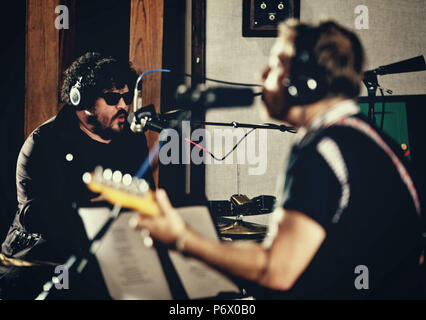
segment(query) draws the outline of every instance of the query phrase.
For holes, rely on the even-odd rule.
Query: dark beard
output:
[[[98,118],[97,114],[93,114],[89,116],[88,116],[87,120],[89,124],[93,125],[93,132],[98,135],[103,139],[106,140],[110,140],[117,136],[119,133],[115,131],[110,128],[102,128],[102,127],[98,119]]]
[[[107,140],[111,140],[122,132],[126,130],[130,130],[130,126],[127,121],[119,125],[122,126],[122,130],[118,131],[118,132],[114,130],[109,127],[105,128],[103,128],[98,118],[98,114],[93,110],[90,111],[92,111],[90,115],[88,116],[87,120],[89,124],[93,125],[93,132],[101,137],[102,139]],[[125,110],[121,109],[114,115],[115,116],[111,119],[111,123],[115,120],[121,115],[123,115],[127,119],[128,114]]]

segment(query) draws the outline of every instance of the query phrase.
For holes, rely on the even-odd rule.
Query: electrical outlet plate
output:
[[[300,0],[243,0],[243,37],[277,37],[277,27],[280,22],[288,18],[300,18]]]

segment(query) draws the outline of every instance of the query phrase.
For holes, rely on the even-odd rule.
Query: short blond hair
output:
[[[362,45],[357,36],[352,32],[332,21],[325,21],[316,26],[302,23],[295,19],[288,19],[279,25],[279,38],[286,42],[285,46],[292,45],[294,50],[286,50],[293,53],[292,57],[297,54],[298,46],[302,43],[304,47],[308,47],[313,54],[314,63],[321,69],[327,82],[328,92],[328,96],[333,96],[342,95],[349,98],[354,98],[359,95],[361,84],[363,78],[364,52]]]

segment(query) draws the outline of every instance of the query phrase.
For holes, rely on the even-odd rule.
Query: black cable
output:
[[[221,126],[226,126],[236,128],[245,128],[266,129],[274,129],[283,132],[297,133],[297,129],[296,128],[287,126],[283,124],[279,125],[271,123],[266,123],[262,125],[258,125],[248,124],[236,122],[235,121],[230,123],[217,122],[195,121],[191,121],[192,124],[197,125]]]
[[[254,84],[240,83],[236,82],[226,81],[209,78],[205,77],[207,78],[202,79],[205,80],[217,83],[232,85],[239,86],[255,87],[259,87],[262,85]],[[192,77],[192,75],[186,74],[188,76]]]
[[[282,132],[289,132],[294,134],[298,131],[292,127],[288,127],[284,125],[279,125],[268,123],[265,125],[258,125],[253,127],[253,125],[240,123],[236,122],[229,123],[207,122],[198,122],[196,121],[192,123],[205,125],[222,126],[233,126],[234,128],[247,127],[253,128],[251,130],[246,133],[228,153],[222,158],[217,157],[211,152],[200,145],[194,142],[189,139],[184,139],[187,141],[198,147],[206,152],[213,158],[218,161],[222,161],[226,159],[238,146],[250,133],[257,129],[276,129]]]
[[[236,86],[255,87],[260,87],[262,86],[258,84],[242,83],[235,82],[229,81],[219,80],[211,78],[206,77],[200,79],[204,81],[209,81],[223,84]],[[187,73],[183,73],[171,71],[171,73],[182,75],[192,78],[193,77],[195,77],[191,74]]]
[[[221,159],[220,160],[218,159],[210,152],[210,155],[215,159],[219,161],[224,161],[238,146],[249,134],[255,130],[257,129],[255,128],[253,128],[245,134],[229,152]]]
[[[255,130],[257,128],[253,128],[243,136],[231,150],[222,158],[217,158],[214,154],[193,141],[189,140],[188,141],[193,144],[200,148],[206,152],[213,158],[218,161],[224,161],[238,146],[249,134]],[[240,83],[236,82],[227,81],[214,79],[206,77],[205,78],[201,78],[201,80],[205,81],[209,81],[222,84],[238,86],[253,87],[261,87],[261,85],[257,84]],[[182,73],[171,71],[171,73],[173,73],[187,76],[192,78],[193,76],[192,74],[186,73]],[[260,95],[263,93],[261,92],[257,92],[259,93],[254,93],[255,96]],[[293,133],[295,133],[290,130],[287,130]]]
[[[219,158],[214,155],[213,153],[196,143],[188,139],[185,139],[196,146],[200,148],[206,152],[214,159],[218,161],[224,161],[238,146],[249,134],[255,130],[257,129],[255,128],[253,128],[244,135],[237,143],[223,158]]]

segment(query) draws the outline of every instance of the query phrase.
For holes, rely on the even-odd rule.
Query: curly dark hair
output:
[[[61,98],[64,103],[71,104],[69,94],[71,89],[76,83],[81,76],[81,86],[80,90],[82,97],[81,107],[89,108],[94,106],[96,100],[105,90],[118,89],[122,89],[127,85],[130,91],[133,91],[137,75],[130,62],[122,62],[110,56],[108,57],[96,52],[89,52],[76,59],[64,73],[63,83],[61,91]]]

